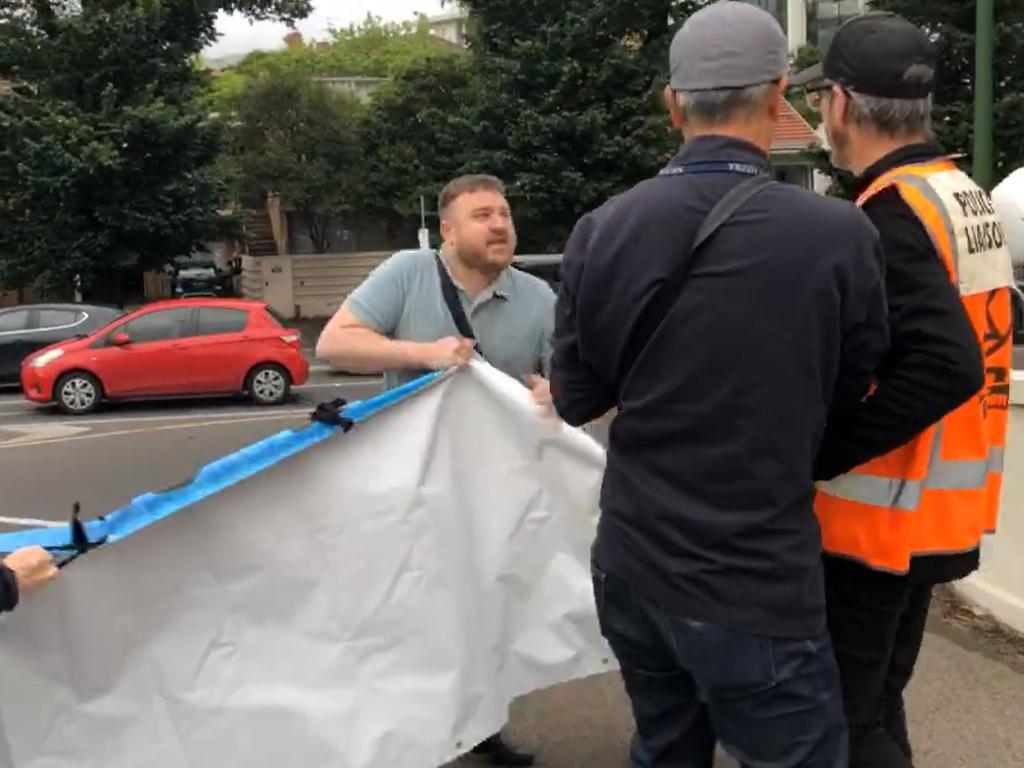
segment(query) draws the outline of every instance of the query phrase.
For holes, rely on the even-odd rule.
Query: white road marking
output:
[[[50,528],[62,527],[68,524],[65,522],[59,522],[35,519],[31,518],[21,518],[0,516],[0,524],[27,527],[52,527]]]
[[[33,425],[25,425],[16,428],[0,426],[0,432],[6,431],[21,432],[22,436],[0,441],[0,446],[10,446],[29,443],[33,443],[43,440],[55,440],[69,437],[88,430],[88,426],[77,426],[64,423],[53,423],[41,422]]]
[[[22,442],[11,445],[0,443],[0,451],[10,448],[25,448],[52,444],[57,443],[64,444],[77,441],[117,437],[154,432],[187,429],[254,422],[282,420],[289,419],[297,413],[308,415],[309,410],[278,412],[274,414],[221,420],[210,420],[206,417],[201,421],[143,428],[91,433],[63,438],[49,439],[44,439],[33,442]]]
[[[380,378],[372,378],[348,376],[331,376],[331,377],[309,381],[305,384],[291,387],[293,391],[299,391],[322,388],[334,388],[342,386],[369,387],[380,387],[382,383]],[[29,410],[46,406],[28,400],[20,396],[0,397],[0,410]],[[201,399],[207,396],[199,396],[195,398],[183,398],[180,402],[188,402],[188,399]],[[209,398],[226,397],[232,397],[229,395],[219,396],[210,394]],[[173,402],[174,398],[170,398],[165,402]]]
[[[275,409],[271,410],[261,409],[257,411],[251,408],[237,411],[204,412],[200,410],[187,413],[179,413],[161,416],[128,416],[104,418],[81,417],[72,421],[64,420],[51,423],[80,425],[87,427],[102,425],[160,422],[164,421],[201,420],[215,419],[223,421],[233,419],[255,419],[282,418],[300,414],[308,414],[314,409],[311,405],[303,408]],[[22,428],[29,429],[39,422],[27,422],[16,424],[0,424],[0,430],[18,430]]]
[[[236,411],[205,412],[200,408],[187,405],[187,401],[183,401],[182,405],[189,408],[189,412],[147,416],[127,414],[120,416],[99,417],[83,416],[69,420],[65,417],[58,420],[42,422],[49,424],[81,425],[86,426],[128,423],[140,423],[189,419],[208,418],[217,419],[234,417],[245,418],[251,416],[267,417],[265,408],[246,406]],[[380,387],[379,381],[358,380],[347,382],[331,383],[320,385],[307,385],[292,388],[296,390],[335,388],[343,386]],[[40,422],[20,422],[8,424],[0,421],[0,430],[26,430],[39,426]],[[283,411],[276,410],[272,413],[290,414],[301,413],[307,414],[315,408],[316,403],[311,402],[306,408],[294,408]]]
[[[291,387],[293,391],[299,391],[311,389],[335,388],[344,386],[353,387],[371,387],[379,389],[383,386],[379,380],[370,381],[362,380],[353,380],[351,381],[327,381],[314,384],[309,384]]]

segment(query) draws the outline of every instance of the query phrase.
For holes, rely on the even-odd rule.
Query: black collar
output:
[[[930,162],[948,157],[942,147],[934,143],[917,143],[902,147],[881,158],[868,168],[856,181],[855,191],[858,196],[862,193],[878,178],[889,171],[900,166]]]

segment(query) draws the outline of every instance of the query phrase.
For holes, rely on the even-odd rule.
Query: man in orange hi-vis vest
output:
[[[879,230],[884,251],[892,346],[869,392],[858,406],[832,415],[817,461],[818,494],[815,506],[824,545],[828,617],[843,685],[844,706],[850,728],[851,768],[906,768],[913,764],[902,697],[922,643],[933,586],[965,577],[978,567],[980,540],[996,527],[1007,427],[1011,356],[1011,263],[1003,229],[989,197],[931,139],[930,123],[937,55],[925,32],[894,14],[874,13],[853,19],[839,30],[822,64],[794,78],[823,117],[836,166],[852,171],[859,185],[857,202]]]

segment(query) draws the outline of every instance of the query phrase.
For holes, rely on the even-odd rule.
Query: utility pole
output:
[[[975,96],[973,167],[973,179],[987,191],[991,191],[994,181],[993,134],[994,84],[994,0],[976,0],[976,68],[974,88]]]
[[[418,232],[418,244],[420,249],[425,250],[429,249],[429,230],[426,224],[426,216],[425,199],[421,194],[420,199],[420,216],[421,220]]]

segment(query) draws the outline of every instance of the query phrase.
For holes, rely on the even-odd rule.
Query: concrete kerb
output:
[[[1008,441],[998,532],[984,541],[982,547],[982,565],[979,571],[955,586],[956,593],[1006,627],[1018,633],[1024,633],[1024,563],[1018,554],[1024,550],[1024,520],[1019,513],[1024,504],[1024,371],[1014,371],[1011,386],[1010,432]]]

